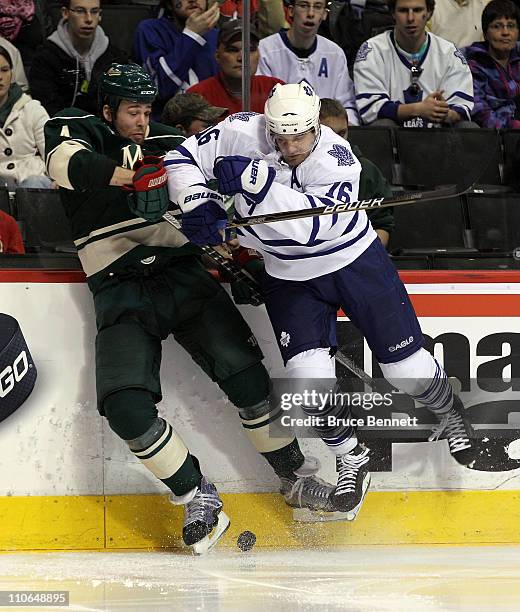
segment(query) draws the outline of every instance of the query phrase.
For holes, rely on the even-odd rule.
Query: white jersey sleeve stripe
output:
[[[449,100],[455,97],[457,97],[461,98],[470,102],[474,102],[474,97],[467,94],[467,93],[459,91],[454,91],[447,99]]]
[[[163,56],[159,59],[159,63],[165,73],[177,86],[181,87],[183,83],[183,81],[173,73]]]

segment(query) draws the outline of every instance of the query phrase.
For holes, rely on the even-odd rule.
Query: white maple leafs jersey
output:
[[[363,123],[371,123],[378,119],[386,118],[397,121],[397,108],[400,103],[417,103],[435,90],[444,90],[444,97],[451,108],[459,113],[463,120],[470,120],[473,107],[473,85],[472,76],[464,55],[451,42],[427,32],[427,49],[418,65],[422,70],[418,83],[422,91],[415,95],[409,89],[411,82],[411,63],[397,48],[393,31],[386,31],[366,41],[358,51],[354,66],[354,78],[358,111]],[[416,118],[404,123],[412,127],[431,127],[426,120]]]
[[[215,160],[222,156],[240,155],[265,160],[276,172],[276,178],[261,203],[250,205],[240,193],[235,198],[235,213],[237,218],[344,203],[357,200],[361,167],[347,142],[327,127],[323,127],[318,143],[304,162],[293,169],[281,161],[279,153],[273,151],[266,137],[264,115],[243,112],[231,115],[216,126],[188,139],[165,157],[170,199],[177,203],[180,192],[193,185],[203,186],[214,177],[213,168]],[[359,257],[377,236],[364,211],[357,211],[253,226],[239,229],[238,235],[241,245],[263,253],[267,272],[272,276],[288,280],[303,281],[333,272],[349,264]]]
[[[260,58],[256,74],[278,77],[286,83],[300,83],[303,79],[310,84],[320,98],[331,98],[337,100],[346,108],[350,125],[359,125],[359,120],[356,108],[354,85],[349,73],[347,61],[343,51],[336,43],[318,34],[313,47],[307,58],[299,58],[294,51],[285,31],[261,39],[259,44]]]

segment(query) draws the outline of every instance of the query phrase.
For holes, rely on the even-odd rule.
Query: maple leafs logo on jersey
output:
[[[306,83],[303,87],[304,92],[309,96],[312,96],[314,93],[313,89],[307,84]]]
[[[467,61],[463,53],[457,48],[456,49],[454,53],[455,57],[459,58],[463,64],[463,65],[467,65]]]
[[[229,121],[232,122],[235,120],[239,120],[241,121],[248,122],[249,121],[251,117],[255,116],[259,113],[251,112],[239,112],[233,114],[229,117]]]
[[[328,154],[337,159],[338,166],[350,166],[355,164],[355,160],[352,154],[348,148],[342,145],[334,144],[331,150],[328,151]]]
[[[355,62],[360,62],[366,60],[366,59],[368,55],[372,50],[372,49],[366,40],[360,47],[357,53],[355,60]]]
[[[281,334],[280,339],[280,343],[283,347],[287,347],[289,345],[291,338],[290,334],[288,332],[282,331]]]

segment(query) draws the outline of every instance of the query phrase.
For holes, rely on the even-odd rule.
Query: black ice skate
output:
[[[173,504],[184,504],[184,514],[183,539],[186,545],[191,546],[195,555],[202,555],[211,549],[219,540],[228,528],[230,523],[228,516],[222,510],[223,504],[219,497],[216,487],[203,476],[200,485],[184,496],[178,497],[172,494],[170,498]]]
[[[441,418],[439,425],[435,427],[428,441],[436,441],[440,439],[447,439],[449,448],[451,454],[457,462],[464,466],[469,466],[477,458],[477,450],[475,438],[475,433],[472,426],[464,416],[464,407],[459,397],[455,395],[452,408],[445,415],[437,415]]]
[[[345,519],[351,521],[355,519],[360,509],[369,486],[371,477],[368,470],[369,454],[369,449],[358,444],[351,452],[336,456],[336,469],[338,473],[338,481],[335,492],[332,498],[332,502],[335,508],[339,513],[343,514]]]
[[[320,467],[320,462],[315,457],[306,457],[304,464],[289,477],[280,478],[281,483],[280,492],[284,497],[287,504],[293,508],[293,520],[300,522],[318,522],[334,520],[343,520],[343,517],[338,517],[331,500],[335,487],[331,484],[315,476]]]

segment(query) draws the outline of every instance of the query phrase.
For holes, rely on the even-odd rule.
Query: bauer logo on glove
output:
[[[219,244],[223,242],[222,230],[226,227],[227,215],[221,195],[203,185],[192,185],[181,192],[178,199],[178,204],[182,211],[181,226],[183,232],[190,241],[201,246]]]
[[[137,162],[134,167],[135,173],[132,180],[132,185],[126,185],[122,187],[130,192],[128,196],[128,204],[131,211],[137,216],[150,221],[157,221],[167,212],[169,205],[169,201],[167,187],[167,174],[161,157],[149,156]]]
[[[241,193],[248,201],[258,204],[264,199],[276,176],[276,171],[272,168],[263,160],[253,159],[242,156],[237,155],[218,158],[214,167],[213,173],[218,182],[218,191],[223,194],[230,195]]]

